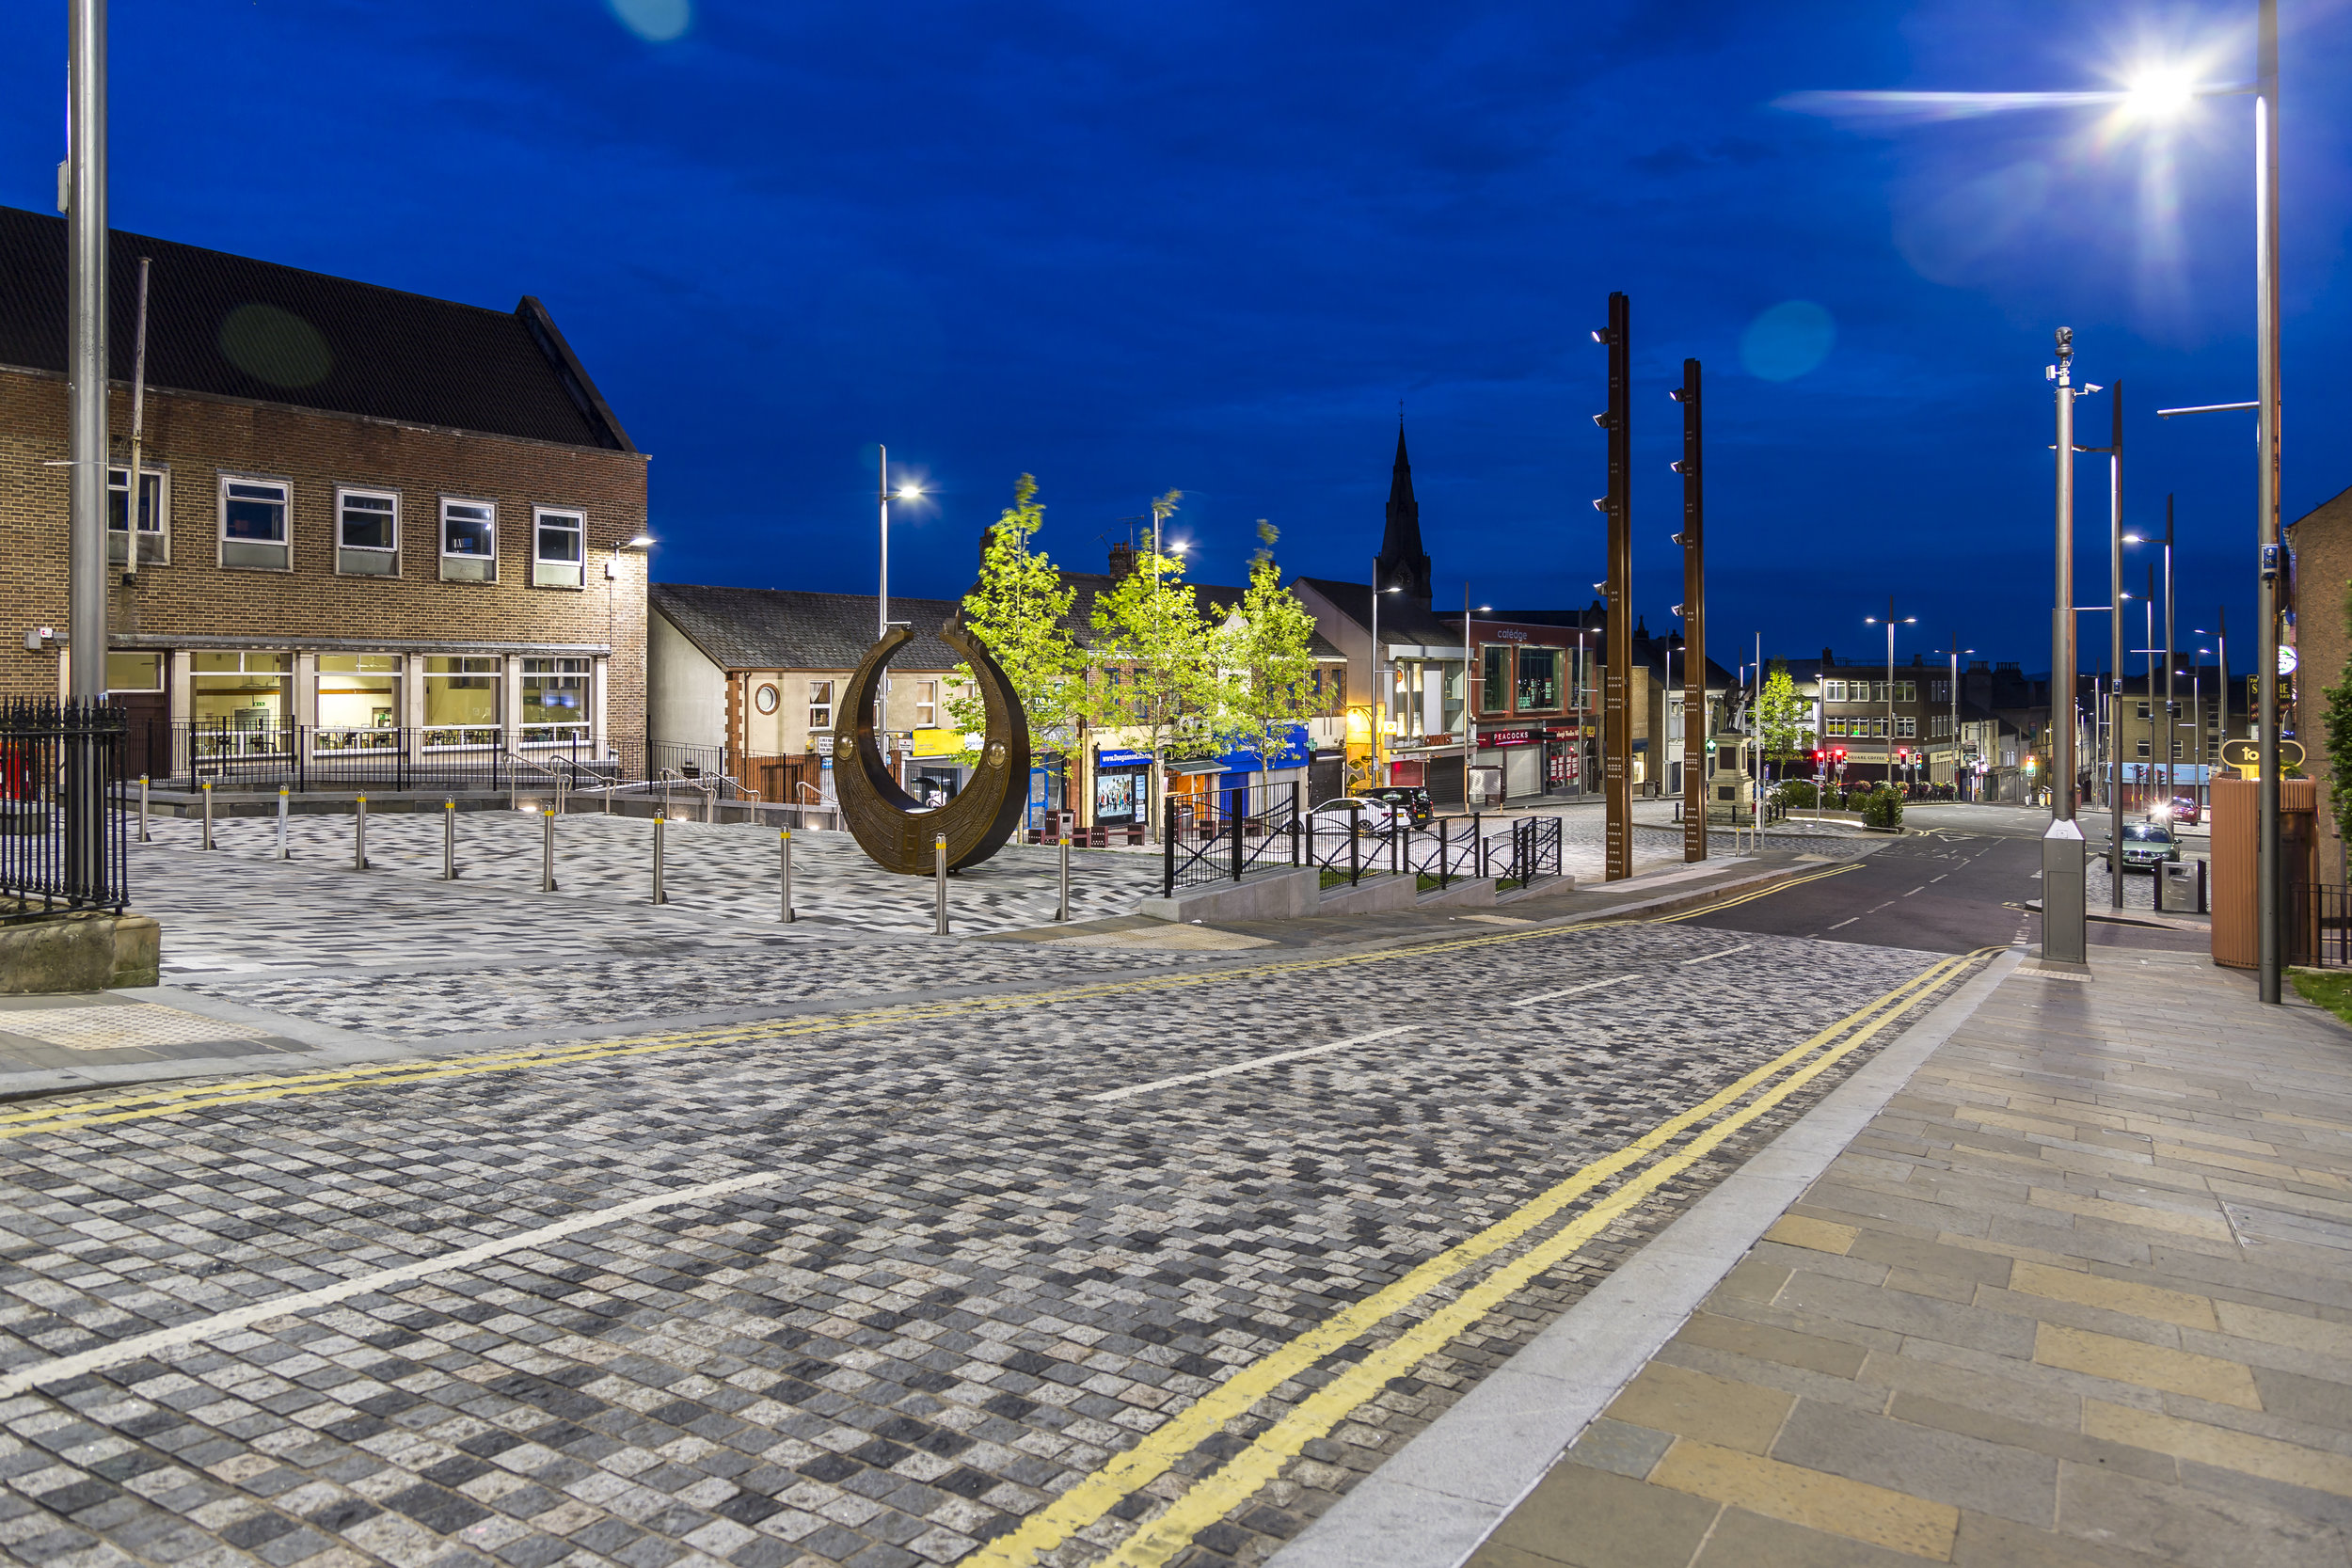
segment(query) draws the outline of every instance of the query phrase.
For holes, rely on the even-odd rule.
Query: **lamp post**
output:
[[[894,492],[889,487],[886,446],[881,446],[879,450],[879,542],[878,639],[886,635],[888,627],[888,592],[890,501],[894,499],[914,499],[922,494],[918,486],[908,484]]]
[[[1886,675],[1885,699],[1887,730],[1884,750],[1885,779],[1890,787],[1894,784],[1896,724],[1894,692],[1894,641],[1896,625],[1916,625],[1916,616],[1902,617],[1899,620],[1893,615],[1894,598],[1889,594],[1887,615],[1883,619],[1875,616],[1866,617],[1866,624],[1883,624],[1886,629]]]
[[[1378,585],[1379,558],[1375,556],[1371,596],[1371,652],[1372,682],[1376,700],[1373,721],[1373,744],[1374,784],[1378,784],[1387,783],[1380,775],[1384,765],[1385,730],[1388,717],[1389,692],[1383,677],[1384,664],[1379,631],[1379,607],[1382,594],[1399,592],[1395,587],[1383,589]]]
[[[1470,804],[1470,785],[1469,773],[1474,748],[1476,714],[1470,696],[1476,648],[1473,638],[1469,585],[1466,579],[1464,587],[1464,663],[1462,803],[1466,811]],[[1490,612],[1492,606],[1484,605],[1477,607],[1481,612]],[[1479,677],[1482,703],[1485,697],[1482,673]]]
[[[1949,658],[1949,674],[1947,691],[1950,712],[1950,738],[1952,749],[1952,784],[1956,802],[1961,797],[1960,783],[1963,759],[1961,736],[1958,666],[1958,659],[1964,654],[1973,656],[1976,650],[1958,648],[1956,635],[1951,641],[1951,645],[1945,650]]]
[[[2071,380],[2072,329],[2061,326],[2056,333],[2056,361],[2045,373],[2056,388],[2056,568],[2051,682],[2051,823],[2042,839],[2043,959],[2077,964],[2088,961],[2083,840],[2074,817],[2075,781],[2074,685],[2075,669],[2073,590],[2074,388]],[[2058,711],[2061,690],[2067,711],[2061,722]]]

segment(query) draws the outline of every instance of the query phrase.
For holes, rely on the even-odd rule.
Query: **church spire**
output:
[[[1391,492],[1386,510],[1386,528],[1377,564],[1381,580],[1375,587],[1402,589],[1400,597],[1415,601],[1426,608],[1432,600],[1432,562],[1422,546],[1418,504],[1414,493],[1405,435],[1401,416]]]

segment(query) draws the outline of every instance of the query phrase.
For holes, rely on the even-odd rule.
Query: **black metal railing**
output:
[[[496,789],[544,783],[560,773],[570,786],[598,782],[611,774],[584,735],[527,742],[519,754],[510,752],[500,730],[460,731],[446,726],[341,728],[286,723],[252,724],[222,720],[150,721],[147,736],[148,771],[157,784],[222,789],[365,791]]]
[[[2352,887],[2297,882],[2286,889],[2284,945],[2288,963],[2321,968],[2352,968]]]
[[[1163,838],[1163,896],[1171,896],[1177,888],[1204,885],[1222,880],[1239,881],[1251,870],[1301,863],[1302,833],[1297,784],[1287,785],[1287,796],[1271,801],[1255,816],[1240,810],[1216,818],[1186,801],[1167,801]]]
[[[121,708],[99,704],[47,700],[0,705],[0,924],[31,920],[64,911],[122,910],[127,900],[126,800],[115,785],[126,729]]]
[[[1562,874],[1562,823],[1556,816],[1512,818],[1491,834],[1484,831],[1483,814],[1438,819],[1425,829],[1405,822],[1383,828],[1365,827],[1360,813],[1325,813],[1314,820],[1307,838],[1308,863],[1359,883],[1364,876],[1412,874],[1440,891],[1456,879],[1491,878],[1522,886]]]

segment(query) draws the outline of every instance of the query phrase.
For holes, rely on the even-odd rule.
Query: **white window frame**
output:
[[[1917,738],[1916,718],[1910,715],[1901,715],[1897,718],[1896,738]]]
[[[813,735],[831,731],[834,727],[834,692],[837,682],[831,680],[810,680],[809,684],[807,730]]]
[[[154,528],[139,528],[135,501],[132,497],[127,465],[107,467],[108,559],[115,565],[169,564],[170,512],[170,472],[168,467],[141,465],[140,479],[155,479]],[[111,528],[111,498],[118,491],[114,481],[119,474],[125,480],[120,491],[126,495],[126,530],[118,531]],[[139,541],[135,561],[132,541],[135,537]],[[116,542],[119,536],[122,542],[119,554]]]
[[[392,577],[400,576],[401,500],[398,490],[369,486],[338,484],[334,490],[333,545],[337,575]],[[344,514],[347,501],[354,498],[390,501],[391,546],[349,546],[344,539]],[[364,570],[367,561],[346,563],[346,554],[371,559],[382,557],[389,569],[383,571]]]
[[[442,580],[496,582],[498,578],[499,549],[498,507],[496,500],[445,493],[438,497],[437,510],[437,549],[441,564]],[[490,549],[486,556],[467,552],[453,552],[449,547],[452,507],[471,507],[485,510]],[[452,562],[468,568],[483,562],[484,571],[461,570],[453,575]],[[465,518],[470,524],[478,519]]]
[[[517,708],[515,718],[516,733],[521,745],[564,745],[588,742],[592,736],[595,689],[595,661],[586,657],[525,656],[516,670],[515,692]],[[580,718],[573,721],[531,721],[525,717],[524,693],[534,678],[579,681],[575,689],[581,694]]]
[[[292,480],[279,476],[230,472],[223,469],[218,478],[216,515],[216,562],[223,570],[292,572],[292,527],[294,505]],[[231,499],[259,500],[258,497],[230,497],[231,486],[274,487],[278,493],[280,511],[280,535],[276,541],[231,539],[228,531],[228,513]],[[282,560],[275,565],[249,562],[232,562],[227,558],[230,547],[275,548],[282,552]]]
[[[1825,679],[1822,683],[1822,700],[1826,702],[1842,703],[1846,700],[1846,683],[1842,680],[1833,680]]]
[[[585,587],[586,519],[583,508],[532,506],[532,587],[580,590]],[[577,548],[571,561],[551,561],[541,555],[542,532],[550,518],[569,519]]]
[[[938,727],[940,681],[935,680],[919,680],[914,683],[914,729],[934,729]]]

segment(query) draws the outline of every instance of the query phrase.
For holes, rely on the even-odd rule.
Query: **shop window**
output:
[[[168,477],[167,471],[141,467],[136,533],[136,565],[168,564]],[[108,535],[110,562],[119,565],[131,565],[134,533],[129,514],[130,493],[128,467],[108,469]]]
[[[834,727],[834,682],[828,680],[809,681],[807,728],[812,733],[831,731]]]
[[[345,575],[393,576],[398,574],[398,499],[395,493],[339,488],[337,494],[337,572]]]
[[[249,731],[278,731],[291,722],[293,655],[284,653],[204,651],[190,654],[190,717],[200,725]]]
[[[586,741],[590,732],[589,689],[591,662],[587,657],[525,657],[521,669],[521,739],[526,742]]]
[[[319,751],[397,749],[402,720],[401,694],[403,657],[394,654],[326,654],[317,659],[317,728],[312,745]]]
[[[444,498],[440,503],[441,579],[454,581],[496,581],[496,509],[493,503]]]
[[[534,508],[534,546],[532,586],[543,588],[580,588],[583,586],[583,518],[581,513]]]
[[[1487,644],[1482,650],[1482,674],[1481,711],[1492,713],[1507,712],[1509,708],[1510,680],[1510,647],[1506,644]]]
[[[106,686],[109,692],[156,692],[163,690],[163,657],[161,653],[126,652],[108,652],[106,665]]]
[[[1557,649],[1523,647],[1517,652],[1516,710],[1522,712],[1547,712],[1559,710],[1560,705],[1559,653]]]
[[[290,486],[282,482],[223,475],[221,482],[219,559],[221,567],[283,571],[292,569],[289,535]]]
[[[425,660],[423,744],[427,747],[494,746],[503,743],[501,724],[502,660],[496,657],[436,657]]]

